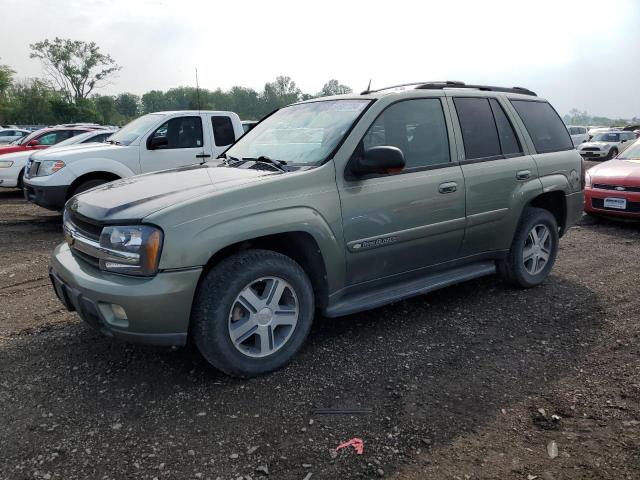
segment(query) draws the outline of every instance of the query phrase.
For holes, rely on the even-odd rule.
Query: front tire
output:
[[[100,178],[92,179],[79,184],[73,191],[70,197],[79,194],[96,187],[110,182],[111,181],[106,179]]]
[[[270,372],[285,366],[299,350],[308,335],[314,316],[314,296],[311,283],[303,269],[289,257],[272,251],[255,249],[238,253],[223,260],[204,277],[196,294],[192,316],[192,332],[195,343],[202,356],[212,365],[228,375],[247,378]]]
[[[607,158],[607,160],[609,160],[615,158],[618,154],[619,153],[617,147],[616,149],[615,147],[611,149]]]
[[[559,244],[558,226],[555,217],[547,210],[527,206],[520,221],[509,252],[507,258],[498,264],[500,275],[509,283],[521,288],[529,288],[538,285],[544,281],[549,274],[555,261]]]

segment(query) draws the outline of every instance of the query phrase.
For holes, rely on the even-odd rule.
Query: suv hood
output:
[[[103,185],[73,197],[65,207],[87,218],[106,223],[123,222],[137,222],[154,212],[192,198],[250,183],[265,177],[280,174],[277,172],[222,167],[206,165],[195,165],[126,178]]]
[[[598,183],[625,186],[640,186],[640,160],[618,160],[614,159],[591,168],[588,172],[591,177],[591,183]]]

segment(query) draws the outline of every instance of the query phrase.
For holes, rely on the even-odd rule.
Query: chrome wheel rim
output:
[[[531,229],[526,239],[523,251],[523,263],[526,271],[531,275],[537,275],[544,269],[548,262],[551,254],[552,240],[549,229],[546,225],[538,224]]]
[[[271,355],[282,348],[290,339],[298,322],[299,314],[299,304],[295,291],[291,285],[283,279],[278,277],[262,277],[245,286],[236,297],[229,312],[228,323],[228,330],[230,338],[235,348],[245,355],[256,358],[265,357]]]

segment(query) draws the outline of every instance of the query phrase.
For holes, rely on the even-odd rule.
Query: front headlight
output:
[[[589,171],[585,172],[585,187],[587,188],[591,188],[591,175],[587,172]]]
[[[163,239],[163,232],[158,228],[146,225],[136,226],[108,226],[103,228],[100,238],[100,246],[103,250],[100,260],[100,269],[117,273],[146,276],[150,276],[157,273]]]
[[[45,161],[41,162],[36,174],[36,176],[47,176],[52,174],[56,172],[65,167],[65,163],[62,161],[56,161],[50,160],[52,161]]]
[[[0,161],[0,168],[8,168],[12,166],[13,164],[13,162],[11,161]]]

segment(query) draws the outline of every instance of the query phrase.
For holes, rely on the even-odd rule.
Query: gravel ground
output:
[[[47,281],[48,252],[61,240],[60,216],[25,203],[17,191],[1,191],[0,202],[0,479],[255,479],[339,479],[362,478],[416,479],[640,479],[640,358],[638,312],[640,308],[640,226],[586,218],[562,239],[557,264],[551,277],[539,288],[523,291],[508,288],[497,277],[488,277],[376,310],[339,319],[318,319],[301,354],[283,371],[248,381],[233,380],[208,367],[192,349],[163,349],[128,345],[103,338],[61,307]],[[352,447],[335,454],[331,449],[356,436],[364,441],[364,455],[357,455]],[[314,408],[361,409],[357,414],[318,415]]]

